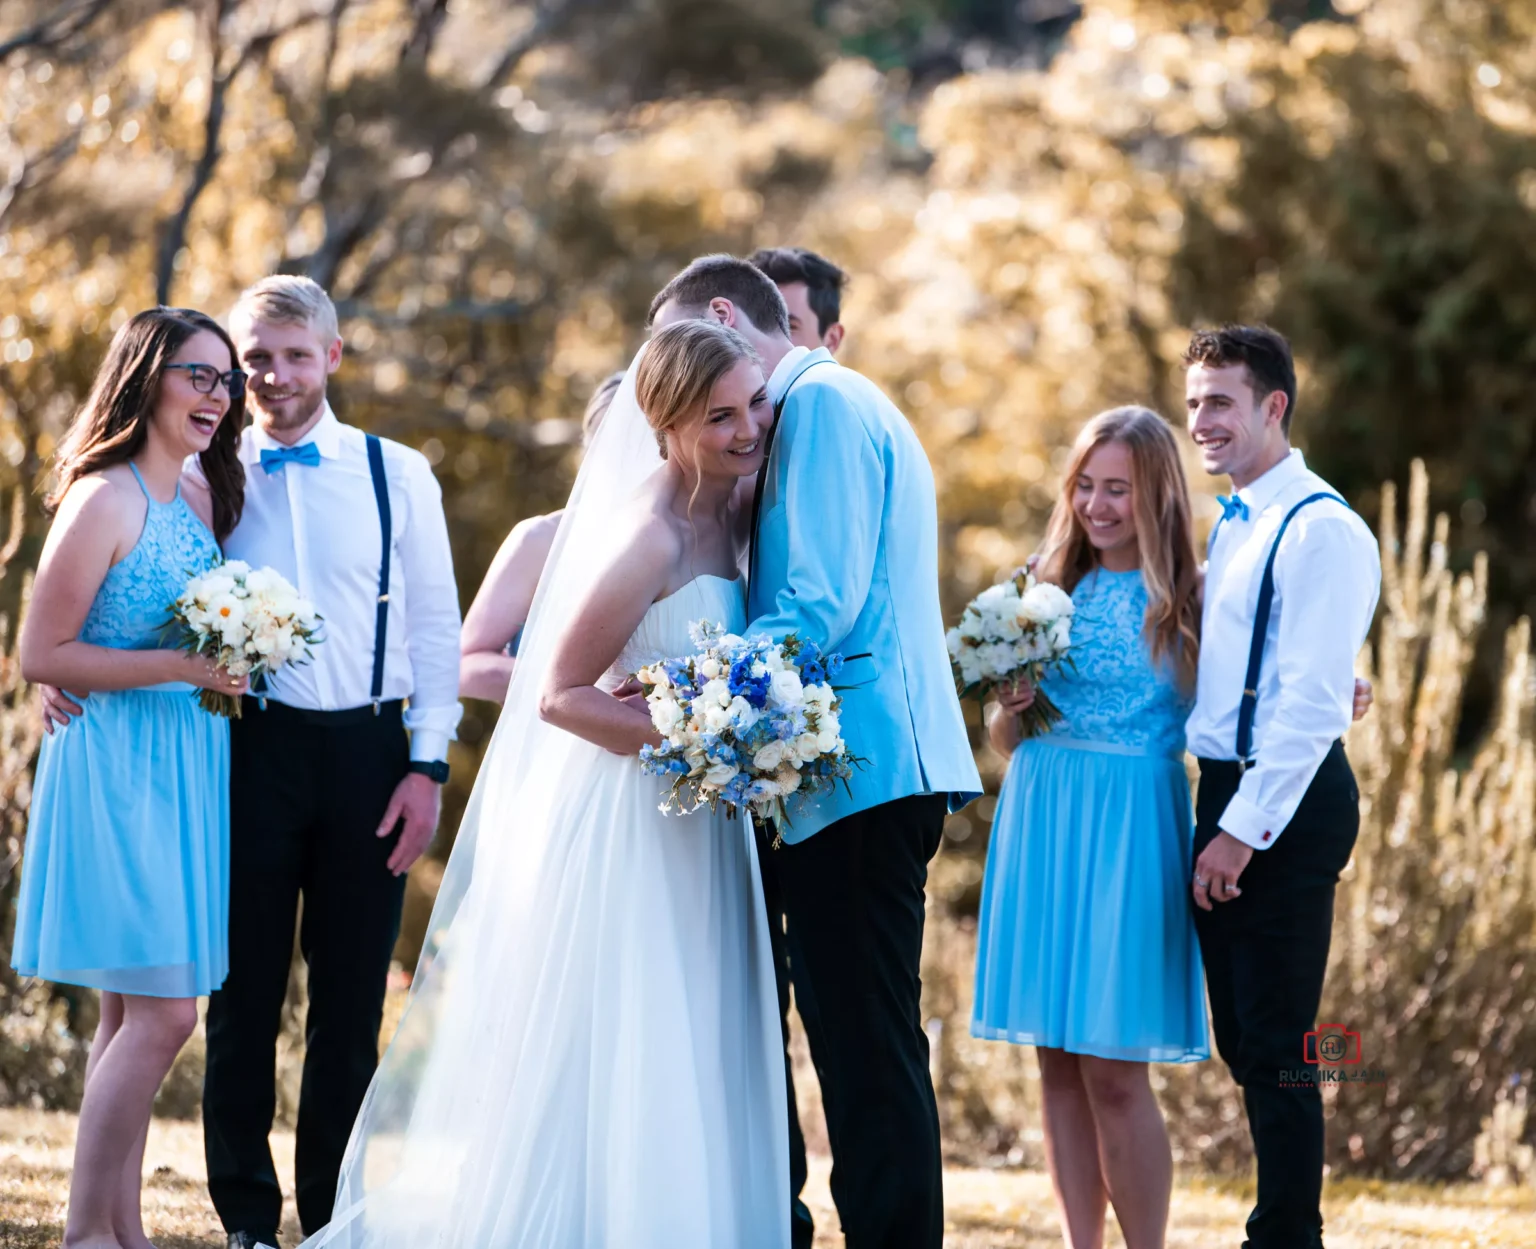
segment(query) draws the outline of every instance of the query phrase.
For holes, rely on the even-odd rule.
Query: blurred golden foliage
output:
[[[1456,516],[1426,562],[1401,568],[1384,616],[1410,632],[1377,642],[1382,707],[1356,748],[1372,803],[1362,841],[1405,839],[1341,893],[1341,947],[1370,1018],[1412,1062],[1457,1063],[1478,1089],[1453,1108],[1449,1082],[1420,1099],[1407,1072],[1372,1105],[1342,1165],[1454,1175],[1471,1166],[1479,1115],[1503,1116],[1530,996],[1500,998],[1460,943],[1479,933],[1491,962],[1523,966],[1528,894],[1511,894],[1533,801],[1512,752],[1531,739],[1514,660],[1488,644],[1536,606],[1536,390],[1530,386],[1536,303],[1536,0],[1178,0],[1027,0],[780,0],[776,3],[586,0],[194,0],[173,8],[148,0],[9,0],[0,19],[0,489],[26,501],[14,565],[31,566],[44,533],[37,486],[116,324],[158,296],[223,312],[242,285],[274,269],[310,273],[335,293],[349,350],[334,393],[343,418],[423,449],[442,481],[465,601],[512,523],[560,504],[573,476],[580,408],[591,388],[634,350],[649,295],[692,254],[791,241],[817,247],[851,270],[844,359],[877,379],[909,414],[937,469],[945,600],[953,608],[1028,552],[1054,499],[1063,450],[1087,415],[1123,401],[1181,410],[1178,359],[1191,325],[1224,318],[1270,319],[1293,337],[1303,378],[1297,433],[1313,464],[1364,512],[1393,511],[1377,486],[1427,461],[1433,508]],[[1196,1148],[1242,1148],[1234,1102],[1177,1072],[1166,1089]],[[973,908],[990,809],[986,802],[951,824],[941,898],[961,916]],[[469,706],[444,823],[451,832],[495,711]],[[1414,992],[1492,1022],[1438,1034]],[[965,1112],[979,1123],[1011,1121],[980,1093]],[[15,577],[0,582],[0,610],[19,608]],[[1372,962],[1401,943],[1405,966]],[[1215,511],[1195,473],[1202,522]]]

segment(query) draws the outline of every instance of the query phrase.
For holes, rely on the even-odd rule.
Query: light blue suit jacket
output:
[[[843,691],[842,730],[849,751],[869,761],[850,781],[851,795],[842,789],[795,810],[783,840],[794,843],[855,812],[909,795],[943,792],[956,811],[983,791],[958,700],[945,640],[938,585],[936,496],[931,466],[907,419],[874,384],[856,372],[837,365],[823,348],[804,357],[786,395],[765,480],[749,590],[749,635],[763,633],[779,639],[792,632],[846,656],[870,654],[847,665],[839,683],[859,686]]]

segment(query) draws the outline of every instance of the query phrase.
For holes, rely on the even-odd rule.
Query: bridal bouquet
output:
[[[1036,581],[1032,572],[1022,570],[1011,579],[982,591],[964,610],[958,627],[948,630],[946,640],[960,695],[975,693],[983,700],[991,690],[1027,679],[1036,689],[1035,701],[1022,717],[1025,736],[1047,730],[1061,718],[1061,713],[1040,688],[1041,677],[1052,667],[1070,664],[1071,626],[1074,605],[1069,595],[1054,584]]]
[[[317,635],[322,618],[283,576],[271,568],[253,569],[244,561],[230,560],[192,577],[170,610],[172,626],[183,626],[182,649],[206,656],[234,676],[262,677],[285,665],[306,662],[313,658],[311,647],[321,640]],[[238,697],[205,688],[196,695],[203,710],[238,719],[242,708]]]
[[[814,644],[790,635],[777,645],[764,636],[747,640],[706,621],[689,626],[696,654],[662,661],[642,669],[636,677],[645,689],[653,725],[665,740],[659,747],[643,746],[640,756],[644,772],[671,780],[660,809],[689,812],[703,805],[751,808],[761,819],[772,820],[780,830],[789,823],[787,799],[803,802],[847,780],[861,760],[847,752],[839,721],[841,701],[833,684],[845,664],[842,655],[824,653]]]

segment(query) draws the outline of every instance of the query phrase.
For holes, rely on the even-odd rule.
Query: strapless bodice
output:
[[[740,578],[732,579],[706,574],[694,579],[670,595],[652,604],[601,684],[608,689],[614,687],[641,668],[663,658],[682,657],[694,649],[688,630],[692,623],[704,621],[720,624],[729,632],[740,632],[746,625],[744,586]]]

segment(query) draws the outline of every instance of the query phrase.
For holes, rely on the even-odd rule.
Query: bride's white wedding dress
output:
[[[465,821],[478,829],[470,881],[424,962],[407,1016],[376,1077],[349,1149],[332,1223],[307,1244],[352,1249],[786,1249],[789,1243],[785,1091],[776,997],[753,835],[743,820],[722,814],[663,815],[658,809],[662,781],[642,774],[637,762],[571,736],[539,737],[539,764],[512,789],[484,782]],[[689,623],[706,617],[738,630],[745,626],[742,583],[704,575],[651,607],[610,672],[609,685],[657,658],[689,652]]]

